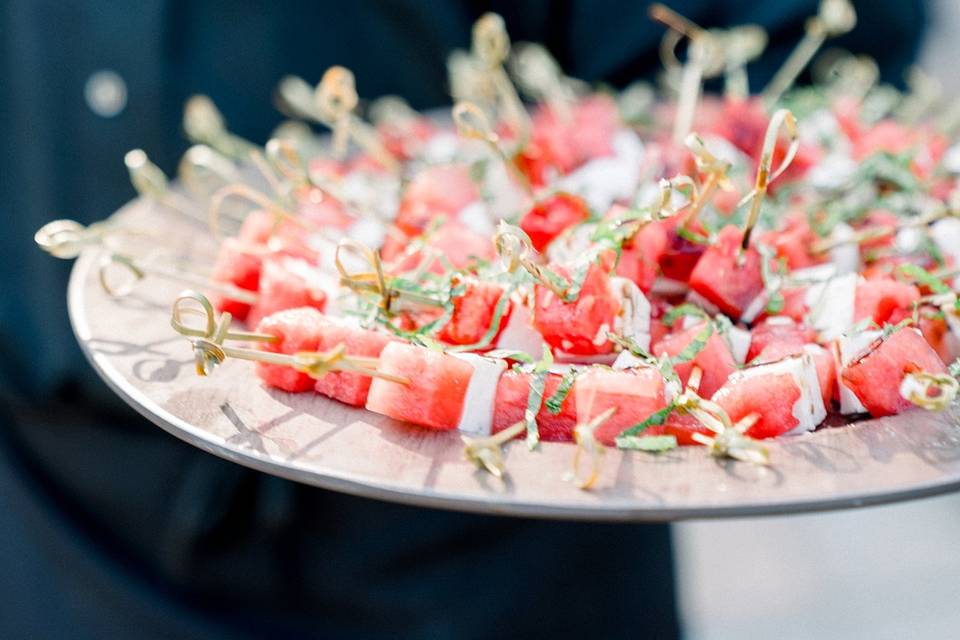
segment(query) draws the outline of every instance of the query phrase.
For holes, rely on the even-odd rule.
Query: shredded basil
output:
[[[661,435],[657,436],[644,436],[638,437],[634,436],[618,437],[615,441],[617,448],[627,450],[633,450],[642,451],[650,453],[659,453],[675,449],[678,445],[676,437],[672,435]]]
[[[704,327],[684,349],[678,354],[671,359],[674,364],[684,363],[692,360],[704,349],[714,330],[713,323],[707,322]]]
[[[898,266],[897,270],[914,281],[929,288],[933,293],[940,294],[952,292],[950,287],[923,268],[911,263],[905,263]]]
[[[671,404],[655,412],[639,423],[624,430],[617,436],[616,440],[623,438],[635,437],[648,428],[652,426],[660,426],[664,424],[674,409],[674,405]]]
[[[701,308],[691,303],[684,303],[670,309],[664,316],[662,320],[663,324],[668,327],[672,327],[680,317],[691,316],[704,319],[708,319],[707,313]]]
[[[459,352],[468,351],[474,351],[485,348],[492,342],[499,332],[502,322],[510,303],[510,297],[513,291],[512,288],[503,291],[495,307],[491,322],[484,334],[477,342],[467,345],[460,345],[450,348],[449,351]]]
[[[539,431],[536,417],[542,405],[546,381],[550,367],[553,363],[553,356],[548,347],[544,345],[542,358],[534,365],[531,377],[530,389],[524,414],[524,419],[527,431],[526,442],[529,449],[533,450],[539,442]]]
[[[577,376],[581,371],[576,367],[571,367],[562,377],[554,393],[546,400],[545,405],[549,412],[553,415],[558,415],[561,411],[564,403],[572,388]]]

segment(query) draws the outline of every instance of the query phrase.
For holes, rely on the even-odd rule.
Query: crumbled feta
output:
[[[492,428],[496,393],[499,379],[506,368],[506,361],[467,353],[455,353],[454,356],[469,363],[474,367],[465,395],[458,430],[471,436],[482,437],[490,435]]]

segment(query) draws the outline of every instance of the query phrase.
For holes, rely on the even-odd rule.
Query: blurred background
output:
[[[394,507],[320,492],[250,472],[192,449],[144,422],[107,390],[84,361],[66,319],[65,292],[69,265],[39,252],[30,241],[36,228],[53,217],[100,220],[134,196],[121,157],[130,148],[142,147],[171,174],[188,144],[179,128],[182,104],[194,92],[211,95],[237,134],[262,142],[281,118],[271,103],[278,78],[290,72],[314,81],[332,63],[353,68],[363,98],[399,93],[420,109],[447,104],[444,59],[450,49],[467,46],[471,22],[485,10],[501,12],[514,39],[544,42],[572,76],[620,86],[655,73],[661,28],[646,19],[647,2],[473,2],[233,3],[145,1],[121,5],[103,0],[66,2],[0,2],[0,122],[3,132],[0,179],[4,225],[0,245],[0,637],[483,637],[490,634],[559,637],[581,632],[600,637],[673,637],[679,622],[688,638],[951,638],[960,624],[960,556],[956,539],[960,497],[950,496],[903,505],[813,516],[679,524],[674,527],[592,526],[480,518]],[[856,2],[861,25],[834,45],[875,56],[886,81],[898,84],[915,61],[953,93],[960,91],[955,65],[960,56],[960,1],[878,0]],[[751,67],[752,86],[760,87],[801,37],[804,19],[816,11],[815,0],[688,0],[668,3],[705,26],[758,22],[769,29],[772,42],[762,62]],[[582,564],[580,556],[598,547],[628,549],[617,559]],[[565,602],[575,602],[577,610],[561,615]]]

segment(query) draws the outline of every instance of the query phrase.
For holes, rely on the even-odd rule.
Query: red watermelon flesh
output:
[[[766,319],[755,326],[751,333],[751,341],[746,360],[751,361],[755,358],[769,345],[779,343],[785,343],[791,345],[801,345],[815,341],[816,335],[812,329],[796,322],[790,318],[779,316]]]
[[[348,355],[374,357],[378,357],[392,338],[384,334],[327,320],[323,328],[318,345],[318,350],[325,351],[332,349],[341,344],[345,344],[345,351]],[[341,371],[334,371],[316,380],[315,390],[326,396],[354,406],[365,406],[372,379],[371,377],[357,373]]]
[[[674,369],[685,386],[693,367],[698,366],[702,371],[702,378],[699,390],[700,396],[708,398],[725,383],[728,377],[737,370],[737,365],[726,340],[714,330],[703,348],[691,361],[676,364]],[[653,354],[657,356],[664,354],[673,357],[681,353],[703,330],[703,322],[680,332],[668,334],[653,346]]]
[[[551,241],[567,229],[583,221],[589,217],[589,210],[585,202],[579,197],[563,192],[559,192],[535,204],[519,221],[519,226],[529,237],[534,248],[540,252],[544,251]]]
[[[679,226],[682,216],[674,216],[665,220],[654,222],[649,225],[659,227],[667,234],[667,244],[666,248],[659,257],[659,265],[664,277],[686,283],[705,250],[705,246],[691,241],[679,234]],[[685,227],[693,234],[697,236],[707,236],[707,229],[697,220],[686,222]]]
[[[370,386],[366,405],[367,409],[392,418],[436,430],[455,430],[459,423],[468,386],[473,373],[473,366],[466,361],[441,352],[400,342],[389,342],[381,353],[378,369],[382,372],[405,377],[411,382],[404,384],[375,377]]]
[[[651,223],[643,226],[634,237],[623,244],[619,260],[616,266],[616,275],[632,280],[646,294],[650,292],[656,278],[660,271],[659,261],[668,248],[669,240],[666,228],[661,224]],[[615,205],[605,217],[609,219],[616,219],[627,209],[620,205]]]
[[[763,234],[761,242],[775,250],[777,257],[784,259],[789,269],[793,270],[809,267],[823,261],[823,259],[812,254],[810,250],[817,237],[811,228],[805,214],[801,212],[788,217],[782,229]]]
[[[321,228],[335,228],[344,229],[352,225],[357,220],[347,213],[341,202],[334,198],[317,187],[302,187],[294,194],[298,204],[298,214],[309,223]]]
[[[489,237],[475,232],[458,222],[448,221],[428,236],[422,237],[427,251],[419,251],[411,254],[393,268],[398,272],[407,272],[416,269],[426,257],[431,260],[429,271],[442,275],[448,268],[447,263],[455,269],[462,269],[472,266],[477,260],[492,261],[495,257],[494,245]],[[389,245],[386,241],[382,255],[384,260],[391,260],[399,256],[412,238],[398,240],[388,235]],[[440,255],[446,258],[446,263],[440,259]]]
[[[913,305],[921,296],[919,289],[913,285],[896,280],[890,277],[884,277],[858,282],[856,291],[854,319],[856,323],[866,319],[872,319],[877,325],[882,327],[887,322],[897,322],[895,316],[903,317],[904,313],[909,313]]]
[[[499,432],[524,419],[532,378],[531,374],[511,370],[504,373],[500,378],[497,388],[492,433]],[[573,390],[569,392],[561,406],[561,411],[555,415],[550,412],[544,404],[556,391],[563,376],[555,373],[549,373],[546,379],[542,403],[536,418],[540,440],[548,442],[571,442],[573,430],[577,423],[577,414],[576,395]]]
[[[221,243],[211,276],[214,281],[229,284],[238,288],[256,292],[259,288],[259,283],[262,266],[262,255],[243,242],[232,238],[227,238]],[[236,318],[241,321],[246,318],[251,308],[249,304],[230,299],[220,294],[210,296],[214,305],[220,312],[229,312]]]
[[[734,423],[753,413],[759,415],[759,420],[747,431],[747,435],[756,438],[774,437],[793,431],[803,432],[812,430],[823,421],[826,415],[814,361],[806,354],[746,368],[733,374],[722,388],[715,393],[712,399],[724,409]]]
[[[288,309],[263,318],[257,326],[257,332],[273,335],[280,339],[276,342],[258,344],[263,351],[290,354],[305,351],[317,351],[322,331],[326,321],[322,313],[315,308],[305,307],[304,308]],[[286,366],[258,363],[256,365],[256,374],[269,386],[290,392],[304,392],[314,388],[315,380],[308,375]]]
[[[843,382],[857,397],[866,409],[875,417],[898,414],[913,405],[908,400],[902,397],[899,390],[901,382],[907,374],[922,371],[935,374],[944,373],[948,370],[933,348],[928,344],[919,331],[913,328],[904,328],[879,341],[868,353],[845,367],[840,374]]]
[[[625,370],[614,370],[602,367],[593,367],[579,376],[574,386],[579,423],[585,423],[612,407],[618,408],[614,414],[596,429],[595,436],[603,444],[613,446],[618,435],[625,430],[641,422],[657,411],[665,407],[665,382],[659,371],[651,367],[644,367]]]
[[[610,353],[613,347],[605,334],[614,328],[614,320],[620,309],[620,303],[610,285],[610,278],[597,264],[591,264],[579,296],[574,302],[566,302],[544,286],[537,284],[535,290],[534,325],[551,347],[576,355],[592,355]],[[570,272],[563,266],[552,264],[549,267],[565,278],[570,279]]]
[[[317,253],[307,242],[308,232],[304,227],[287,219],[283,219],[277,222],[274,216],[266,211],[258,210],[249,213],[245,218],[236,239],[247,246],[260,251],[268,251],[272,253],[294,256],[313,262],[317,261]]]
[[[447,324],[443,326],[438,335],[439,339],[450,344],[463,345],[471,345],[480,342],[492,325],[498,303],[506,293],[500,285],[475,280],[467,280],[464,294],[453,299],[454,310]],[[508,322],[512,304],[508,300],[506,309],[499,322],[499,329],[488,344],[491,346],[496,345],[496,339]]]
[[[734,226],[727,226],[719,234],[714,244],[705,251],[690,276],[689,283],[691,289],[716,306],[725,314],[735,319],[739,318],[748,307],[763,291],[764,287],[761,272],[761,255],[751,246],[744,253],[742,266],[736,262],[743,235],[742,231]]]
[[[701,444],[693,439],[693,434],[698,433],[712,437],[716,435],[692,416],[673,411],[664,424],[651,426],[645,429],[640,435],[645,436],[671,435],[676,438],[678,445],[685,446]]]
[[[437,216],[444,216],[451,219],[466,206],[479,198],[478,188],[471,178],[467,166],[456,164],[445,164],[427,167],[417,173],[404,192],[395,222],[397,226],[409,235],[414,236],[421,234]]]
[[[299,259],[280,256],[264,259],[260,277],[258,300],[249,313],[248,319],[249,325],[256,325],[261,319],[278,311],[301,307],[313,307],[320,311],[324,310],[327,299],[326,292],[318,286],[311,274],[315,267]]]
[[[836,364],[832,353],[819,345],[792,341],[779,341],[768,344],[756,357],[755,364],[764,364],[778,361],[784,358],[808,353],[812,358],[817,371],[817,376],[820,387],[822,399],[825,407],[830,407],[835,395],[837,380]]]

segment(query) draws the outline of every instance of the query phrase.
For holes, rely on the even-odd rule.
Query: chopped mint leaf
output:
[[[557,416],[561,411],[564,403],[572,388],[576,378],[580,371],[577,367],[571,367],[563,376],[554,393],[546,400],[545,405],[550,413]]]
[[[668,327],[672,327],[679,317],[690,316],[707,319],[708,315],[703,309],[691,303],[683,303],[672,308],[665,314],[662,320],[663,324]]]
[[[655,412],[639,423],[626,429],[617,436],[617,439],[635,437],[646,429],[651,426],[659,426],[664,424],[674,409],[674,405],[671,404]]]
[[[671,450],[677,447],[678,443],[676,437],[672,435],[661,435],[657,436],[620,436],[615,439],[616,448],[627,450],[635,450],[653,453],[659,453]]]

